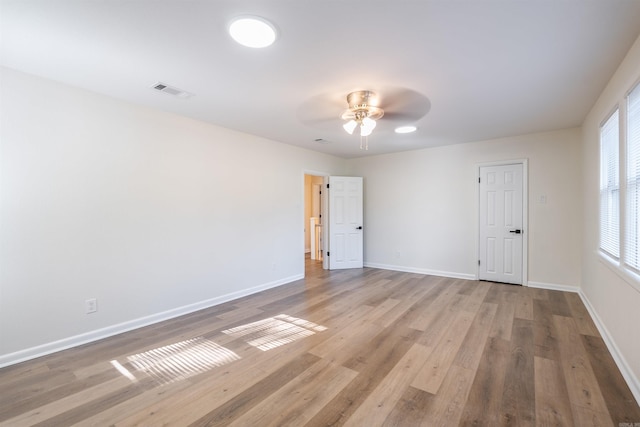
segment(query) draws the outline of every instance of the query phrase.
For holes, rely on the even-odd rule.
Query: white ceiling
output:
[[[0,0],[1,60],[5,66],[118,98],[294,145],[349,158],[579,126],[629,48],[640,33],[640,0],[382,0],[137,0]],[[346,94],[361,89],[376,90],[387,113],[369,139],[370,151],[360,151],[358,136],[344,133],[339,116],[346,107]],[[248,49],[233,42],[226,29],[232,17],[248,14],[261,16],[273,22],[280,32],[277,42],[267,49]],[[159,81],[196,94],[186,101],[149,89]],[[420,128],[414,134],[394,135],[394,126],[409,121]],[[389,105],[391,96],[401,94],[407,102]],[[401,109],[410,118],[402,120],[390,113]],[[326,145],[313,141],[322,137]]]

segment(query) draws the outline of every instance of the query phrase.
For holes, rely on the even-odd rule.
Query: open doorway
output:
[[[326,174],[304,171],[304,211],[303,226],[304,234],[302,259],[304,263],[305,277],[309,274],[311,268],[315,272],[321,269],[328,270],[362,268],[364,260],[363,245],[363,177],[330,176]]]
[[[322,269],[325,251],[324,243],[323,198],[322,188],[323,186],[325,175],[312,173],[304,173],[304,180],[304,245],[305,277],[310,269]]]

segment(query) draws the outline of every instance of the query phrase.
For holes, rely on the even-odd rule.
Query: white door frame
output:
[[[523,207],[522,213],[523,217],[522,230],[523,228],[522,241],[522,286],[528,286],[528,236],[530,231],[528,225],[528,159],[519,159],[478,163],[476,166],[476,185],[480,177],[480,171],[482,167],[493,166],[499,166],[515,164],[521,164],[523,169],[523,175],[522,179],[523,189],[523,195],[522,199]],[[476,259],[479,260],[480,232],[480,185],[477,185],[476,196],[476,209],[477,216],[475,237]],[[479,280],[480,266],[476,264],[475,280]]]

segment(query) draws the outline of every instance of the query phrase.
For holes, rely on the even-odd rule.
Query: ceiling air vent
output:
[[[151,87],[154,89],[170,95],[185,99],[193,96],[193,94],[160,82],[158,82]]]

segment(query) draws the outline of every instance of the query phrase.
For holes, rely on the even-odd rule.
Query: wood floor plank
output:
[[[392,329],[386,328],[367,345],[355,350],[351,359],[347,361],[343,365],[359,373],[357,377],[352,381],[308,422],[307,427],[342,425],[350,419],[352,415],[373,390],[384,380],[415,343],[418,331],[412,330],[415,335],[411,336],[411,332],[404,334],[395,333]]]
[[[357,375],[356,372],[324,360],[316,363],[285,385],[243,414],[229,425],[238,427],[247,426],[266,426],[279,427],[290,426],[295,427],[304,425]],[[217,422],[213,423],[195,423],[190,427],[196,427],[210,425],[224,425]],[[317,387],[320,383],[323,387]]]
[[[34,427],[65,426],[75,425],[87,418],[95,415],[105,410],[142,394],[153,386],[152,381],[140,381],[142,382],[133,383],[126,387],[111,391],[107,393],[81,405],[77,405],[64,412],[32,425]]]
[[[24,381],[37,383],[46,381],[46,376],[51,374],[51,369],[43,359],[42,357],[38,362],[32,361],[9,366],[1,369],[2,373],[2,382],[0,382],[0,395],[4,396],[6,392],[24,387]]]
[[[458,425],[474,378],[475,371],[453,365],[447,374],[440,391],[436,395],[410,387],[384,422],[383,426],[413,426],[436,427],[445,427]]]
[[[538,288],[529,288],[529,290],[531,294],[533,299],[536,299],[542,301],[547,302],[549,301],[549,297],[548,293],[546,289]]]
[[[498,289],[498,294],[496,298],[498,306],[490,334],[491,337],[496,337],[506,341],[511,340],[513,322],[515,315],[515,303],[516,297],[514,292],[511,288],[514,286],[499,284],[493,284],[494,288]]]
[[[546,290],[549,297],[549,304],[552,314],[565,317],[571,317],[572,313],[566,298],[567,293],[559,291],[553,290]]]
[[[64,398],[75,396],[83,391],[100,385],[108,381],[122,378],[115,370],[111,369],[83,379],[70,379],[67,376],[65,382],[60,382],[58,378],[52,380],[51,378],[35,387],[30,387],[25,390],[25,393],[3,393],[0,402],[0,421],[31,411],[36,411],[45,407],[50,408],[46,405],[54,405]],[[16,392],[24,389],[16,388]]]
[[[425,331],[438,319],[440,314],[448,309],[448,304],[456,297],[461,298],[458,294],[460,287],[454,287],[451,285],[454,281],[444,279],[440,282],[444,285],[441,292],[436,297],[425,309],[420,317],[414,320],[410,327],[421,331]]]
[[[460,312],[465,308],[470,297],[456,293],[448,302],[446,308],[442,310],[438,310],[431,322],[423,333],[419,340],[419,343],[428,347],[434,347],[441,339]]]
[[[483,350],[488,338],[489,334],[497,309],[497,304],[489,303],[482,303],[457,353],[453,363],[463,368],[470,369],[475,372],[481,359]]]
[[[420,426],[425,427],[437,426],[442,427],[450,426],[459,424],[473,381],[475,372],[468,369],[453,365],[447,374],[439,393],[432,400],[423,415]]]
[[[531,320],[515,319],[510,344],[510,356],[506,367],[505,380],[503,389],[501,411],[501,425],[535,426],[535,409],[534,354],[533,327]]]
[[[408,387],[403,394],[390,413],[380,426],[388,427],[420,426],[425,416],[428,412],[428,408],[435,396],[430,393],[412,387]]]
[[[500,424],[500,417],[506,372],[504,368],[508,363],[510,352],[510,343],[500,338],[494,337],[489,337],[485,346],[482,359],[476,372],[460,421],[460,425],[471,425],[496,426]]]
[[[634,399],[633,395],[617,367],[602,338],[593,336],[589,334],[581,337],[593,371],[614,424],[629,423],[640,423],[640,408]]]
[[[420,370],[431,351],[431,349],[415,343],[398,362],[384,379],[378,385],[361,405],[357,409],[343,425],[356,427],[380,425],[382,421],[387,418],[418,371]]]
[[[535,420],[538,425],[551,426],[569,426],[573,425],[573,416],[571,411],[571,407],[561,367],[557,361],[539,357],[534,357],[535,387]]]
[[[611,418],[589,360],[589,357],[585,350],[575,322],[572,318],[555,315],[554,320],[558,333],[563,373],[566,381],[574,419],[575,425],[611,425]]]
[[[569,306],[570,311],[575,321],[579,331],[583,335],[588,335],[596,337],[600,336],[599,332],[582,301],[578,293],[566,293],[565,297]]]
[[[558,344],[559,339],[551,310],[547,302],[535,298],[533,302],[534,324],[534,334],[535,356],[542,357],[560,362],[560,352]]]
[[[422,280],[425,284],[424,289],[427,291],[420,297],[413,300],[413,305],[406,307],[406,311],[402,314],[401,318],[403,324],[409,327],[419,321],[419,319],[429,312],[428,308],[443,292],[447,290],[447,285],[443,283],[444,278],[432,276],[428,276],[432,280]],[[402,298],[403,301],[407,300],[406,296]],[[399,316],[395,321],[400,320]],[[385,327],[389,327],[388,323]]]
[[[452,426],[549,425],[584,426],[640,422],[640,410],[578,294],[479,281],[456,279],[368,268],[332,271],[322,269],[321,263],[307,260],[307,278],[99,341],[0,369],[0,426],[184,426],[265,425],[322,426]]]
[[[532,294],[528,287],[523,287],[520,292],[518,292],[516,296],[514,316],[517,318],[528,320],[533,320],[533,299]]]
[[[268,373],[255,368],[264,361],[260,357],[248,358],[227,368],[215,377],[202,381],[196,385],[188,392],[176,399],[170,396],[120,421],[116,426],[172,425],[179,423],[185,425],[196,422],[203,417],[211,417],[223,415],[225,419],[235,416],[243,410],[241,402],[255,403],[267,397],[268,393],[274,391],[319,360],[316,356],[305,354],[299,356],[295,353],[276,352],[270,354],[275,371]],[[251,376],[237,375],[247,371],[251,372]],[[212,413],[215,408],[219,408],[218,412]],[[231,381],[231,376],[236,377]]]
[[[446,333],[428,355],[422,367],[416,374],[410,386],[429,392],[433,394],[437,393],[455,358],[468,331],[471,326],[475,314],[465,311],[460,311],[455,319]]]
[[[488,285],[489,289],[487,293],[483,302],[498,304],[500,303],[500,296],[502,287],[503,286],[492,282],[480,282]]]
[[[113,371],[114,368],[112,364],[102,361],[101,362],[79,368],[72,370],[76,380],[82,380],[107,373]]]
[[[82,390],[65,397],[40,406],[35,409],[31,409],[16,416],[8,419],[0,423],[0,426],[10,426],[14,427],[23,426],[32,426],[44,421],[48,420],[74,408],[102,397],[114,391],[122,390],[131,386],[131,381],[125,377],[117,376],[116,378]]]
[[[355,296],[356,290],[349,287],[343,288],[337,286],[331,289],[326,289],[320,286],[318,286],[307,290],[307,295],[308,299],[303,299],[289,307],[282,307],[287,314],[297,314],[303,317],[315,312],[326,310],[337,306],[342,301],[356,300],[361,303],[361,300]],[[385,283],[389,281],[381,281]],[[384,286],[380,284],[376,286]]]
[[[92,415],[84,414],[84,418],[74,423],[74,427],[114,426],[119,423],[124,419],[137,412],[142,408],[146,408],[152,406],[160,401],[164,402],[169,401],[176,400],[184,394],[188,394],[192,386],[191,382],[185,381],[166,384],[161,387],[154,387],[128,399],[114,404],[109,407],[101,408],[100,411]]]
[[[239,307],[234,310],[228,311],[217,316],[219,318],[227,322],[241,321],[242,322],[246,321],[246,319],[256,316],[261,316],[265,315],[265,311],[261,309],[257,308],[249,308]]]
[[[416,304],[429,290],[429,288],[417,288],[417,289],[405,296],[400,300],[398,300],[398,304],[377,318],[374,323],[383,327],[387,327],[406,314],[408,310]]]
[[[381,329],[378,325],[371,323],[368,316],[361,319],[337,333],[331,339],[326,340],[311,348],[309,352],[323,358],[333,358],[334,361],[341,363],[350,358],[353,353],[352,349],[367,345],[376,335],[380,334]]]
[[[463,309],[470,312],[474,314],[478,312],[486,297],[491,287],[491,285],[485,282],[475,282],[466,283],[466,285],[464,281],[461,283],[465,284],[465,287],[472,290],[469,292],[464,292],[468,297],[465,302]]]

